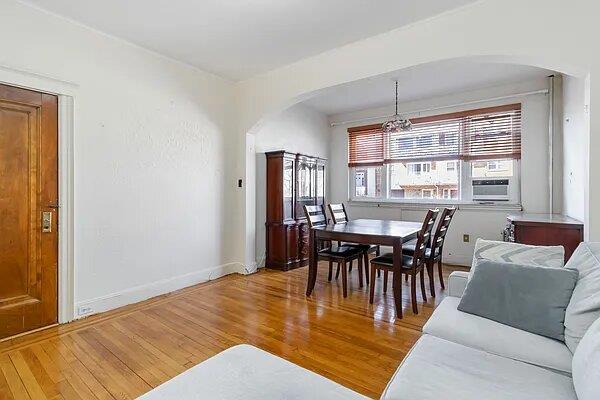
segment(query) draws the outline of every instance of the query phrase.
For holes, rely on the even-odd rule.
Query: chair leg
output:
[[[381,277],[381,270],[379,269],[377,269],[377,277]]]
[[[426,302],[427,300],[425,286],[425,281],[424,277],[426,270],[425,272],[425,268],[422,268],[420,274],[419,272],[420,277],[420,281],[422,297],[423,301]]]
[[[383,275],[383,293],[385,294],[387,292],[388,280],[388,271],[386,270],[384,270]]]
[[[340,271],[340,262],[338,262],[337,265],[336,273],[335,277],[336,281],[339,277]]]
[[[398,318],[402,319],[403,317],[403,308],[397,309],[396,307],[396,314]],[[401,300],[402,298],[402,286],[404,286],[400,284],[397,288],[397,295],[398,295]],[[399,277],[398,282],[401,282],[401,275],[400,278]],[[395,272],[401,274],[401,272],[399,271]]]
[[[416,293],[416,274],[411,274],[411,299],[413,311],[414,314],[418,314],[417,300]]]
[[[368,286],[370,282],[369,265],[369,261],[368,254],[366,251],[363,256],[364,256],[363,266],[364,266],[365,277],[365,281]]]
[[[374,296],[375,282],[374,278],[370,285],[369,292],[369,303],[372,304],[373,304]],[[371,264],[370,268],[371,274],[371,276],[374,276],[376,267],[375,266],[374,264]]]
[[[359,287],[362,288],[363,286],[363,265],[362,258],[360,255],[357,260],[358,264],[358,269],[359,283]]]
[[[408,282],[409,279],[409,275],[407,273],[405,276],[405,282]]]
[[[346,298],[347,296],[347,266],[345,260],[342,264],[341,271],[342,269],[342,279],[343,293],[343,297]]]
[[[445,288],[443,277],[443,267],[441,257],[440,258],[438,262],[438,269],[440,284],[442,289],[446,289]]]
[[[331,281],[332,279],[333,265],[333,261],[331,260],[329,260],[329,264],[328,277],[328,281]]]
[[[349,264],[348,272],[351,272],[353,268],[353,260],[351,260]]]
[[[434,275],[434,264],[433,262],[428,260],[426,265],[427,269],[427,273],[429,281],[430,291],[430,295],[435,298],[435,294]]]

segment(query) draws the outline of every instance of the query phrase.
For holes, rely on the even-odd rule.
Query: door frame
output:
[[[74,106],[78,91],[78,85],[72,82],[46,75],[6,65],[0,63],[0,83],[46,93],[58,95],[58,188],[59,192],[58,247],[58,295],[57,299],[58,315],[58,323],[65,323],[75,319],[74,283],[75,274],[74,265],[74,129],[75,121]]]

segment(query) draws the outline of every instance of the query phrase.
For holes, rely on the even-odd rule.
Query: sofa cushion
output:
[[[365,399],[367,398],[330,380],[294,364],[250,345],[239,345],[230,348],[197,365],[141,396],[140,400],[176,399],[180,400],[203,399],[307,399]]]
[[[423,332],[443,339],[505,357],[533,364],[565,373],[571,373],[572,354],[564,343],[502,324],[482,317],[462,312],[457,309],[460,299],[455,297],[446,297],[438,306],[423,328]]]
[[[581,340],[573,357],[573,379],[576,392],[579,400],[597,400],[600,395],[600,317],[591,326]]]
[[[579,245],[565,267],[575,269],[579,272],[578,280],[565,314],[565,342],[572,352],[575,352],[578,344],[581,339],[593,322],[600,317],[600,243],[596,242],[586,242]]]
[[[458,310],[493,320],[526,331],[559,340],[564,341],[564,327],[565,311],[570,299],[577,280],[577,271],[564,268],[550,268],[509,263],[502,263],[481,259],[476,262],[476,269],[466,288],[458,307]]]
[[[470,280],[476,268],[476,262],[479,258],[497,262],[514,263],[516,264],[560,268],[564,266],[564,248],[561,246],[534,246],[507,242],[477,239],[475,246],[473,260],[469,277]]]
[[[437,400],[441,399],[484,400],[526,400],[563,400],[576,399],[571,378],[530,364],[502,357],[448,341],[429,335],[424,335],[417,342],[395,373],[382,395],[382,399],[407,400]]]

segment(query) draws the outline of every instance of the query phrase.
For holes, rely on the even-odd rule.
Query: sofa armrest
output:
[[[468,281],[469,272],[465,271],[452,271],[449,277],[448,286],[449,296],[456,297],[462,297]]]

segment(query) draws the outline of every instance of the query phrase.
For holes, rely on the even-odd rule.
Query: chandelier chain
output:
[[[387,133],[394,133],[402,131],[407,131],[411,130],[411,122],[409,119],[401,118],[398,112],[398,79],[395,82],[395,114],[393,119],[383,123],[382,126],[382,130]]]

